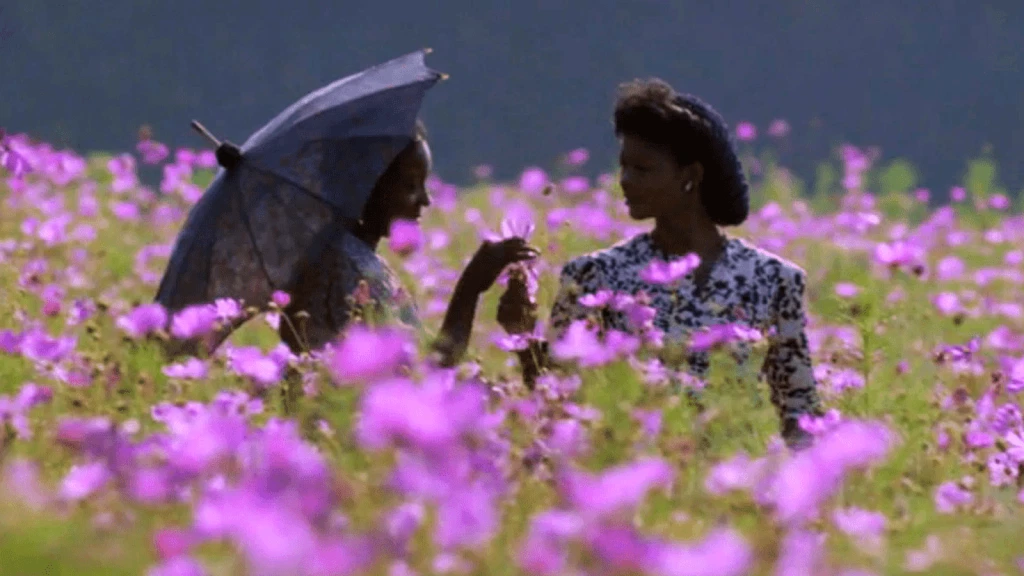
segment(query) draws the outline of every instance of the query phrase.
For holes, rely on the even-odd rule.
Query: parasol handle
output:
[[[197,120],[191,120],[191,127],[197,132],[201,135],[205,137],[215,148],[221,146],[221,141],[219,140]]]

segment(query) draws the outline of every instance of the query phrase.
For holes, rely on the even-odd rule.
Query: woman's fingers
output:
[[[519,262],[527,260],[534,259],[539,256],[539,252],[535,250],[527,249],[523,249],[518,251],[514,254],[512,258],[512,262]]]

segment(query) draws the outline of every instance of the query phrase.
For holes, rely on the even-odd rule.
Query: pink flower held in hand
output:
[[[423,243],[423,235],[420,227],[418,223],[412,220],[396,219],[391,225],[389,235],[389,246],[392,251],[401,256],[408,256],[420,249]]]

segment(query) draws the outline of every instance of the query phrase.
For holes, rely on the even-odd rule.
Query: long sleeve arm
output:
[[[784,269],[775,299],[776,332],[771,341],[762,369],[764,375],[771,389],[771,400],[782,420],[793,420],[804,414],[820,414],[820,402],[815,381],[806,332],[806,314],[804,306],[805,276],[802,271]]]

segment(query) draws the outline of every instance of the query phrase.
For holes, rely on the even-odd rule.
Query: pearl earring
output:
[[[689,192],[692,188],[692,182],[687,182],[684,187],[684,191],[685,191]]]

